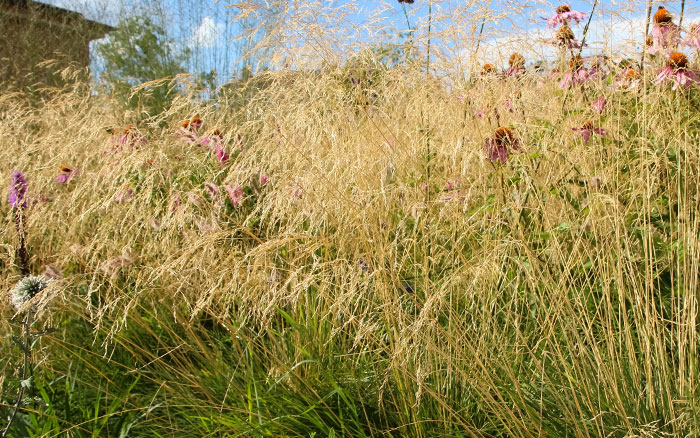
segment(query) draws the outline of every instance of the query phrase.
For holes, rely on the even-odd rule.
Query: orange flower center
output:
[[[574,35],[572,30],[567,25],[563,25],[557,32],[557,37],[560,41],[564,41],[565,42],[574,39]]]
[[[192,123],[197,123],[201,122],[201,119],[199,117],[195,117],[192,119]]]
[[[591,121],[587,121],[582,125],[582,129],[588,130],[592,130],[594,127],[593,122]]]
[[[560,14],[571,11],[570,10],[570,6],[568,5],[560,5],[556,10],[557,14]]]
[[[512,67],[523,67],[525,63],[525,58],[521,55],[518,53],[514,53],[510,56],[509,61],[509,65]]]
[[[512,131],[506,127],[499,127],[494,134],[494,138],[495,142],[501,145],[513,143],[515,138]]]
[[[496,71],[496,67],[491,64],[485,64],[482,69],[485,73],[491,73]]]
[[[62,166],[61,168],[61,172],[62,171],[66,173],[68,173],[72,171],[72,169],[68,167],[64,166]]]
[[[668,66],[672,67],[677,70],[686,68],[688,63],[686,56],[681,53],[676,52],[669,57]]]
[[[221,135],[220,130],[216,129],[214,132],[214,135],[218,136]]]
[[[672,16],[667,9],[666,10],[663,6],[659,6],[659,7],[653,18],[654,22],[658,24],[666,23],[670,23],[672,20]]]
[[[189,120],[185,120],[184,123],[183,121],[181,126],[184,128],[187,128],[189,126],[190,122]]]
[[[583,62],[580,56],[575,56],[570,60],[569,65],[571,69],[576,71],[581,69],[583,65]]]

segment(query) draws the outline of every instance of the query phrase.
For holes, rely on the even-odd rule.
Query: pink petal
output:
[[[213,183],[209,182],[204,182],[204,186],[207,192],[212,200],[219,194],[219,189],[217,185]]]
[[[241,186],[237,184],[235,188],[227,185],[224,187],[228,194],[231,201],[234,206],[238,206],[242,200],[243,194],[243,190]]]
[[[229,154],[225,152],[222,148],[217,148],[216,151],[216,155],[218,160],[221,165],[225,165],[226,163],[229,159]]]

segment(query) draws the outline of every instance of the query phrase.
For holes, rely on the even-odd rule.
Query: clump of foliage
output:
[[[153,115],[161,112],[169,106],[178,92],[168,79],[184,71],[183,63],[189,53],[189,49],[179,49],[167,35],[163,27],[146,14],[124,18],[118,25],[115,31],[109,33],[108,37],[97,45],[97,51],[103,62],[103,70],[102,77],[108,85],[111,93],[129,108],[140,108]],[[145,87],[141,87],[139,92],[134,92],[134,88],[145,83],[152,83]]]

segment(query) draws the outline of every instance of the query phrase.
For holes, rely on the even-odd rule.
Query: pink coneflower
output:
[[[547,20],[548,27],[554,28],[561,24],[567,25],[569,20],[573,20],[578,23],[585,18],[587,14],[583,12],[571,10],[569,5],[560,5],[556,10],[556,14],[549,18],[542,17],[540,18]]]
[[[193,144],[199,141],[199,137],[197,133],[190,129],[190,121],[186,119],[182,124],[180,128],[176,131],[175,135],[190,144]]]
[[[67,183],[75,172],[75,170],[62,165],[61,169],[61,173],[55,179],[56,183],[63,184]]]
[[[593,110],[599,113],[602,112],[605,107],[607,102],[605,98],[606,97],[601,97],[592,102],[591,106]]]
[[[224,137],[218,129],[211,134],[203,136],[199,139],[199,144],[202,146],[206,146],[210,148],[215,150],[222,147],[225,142]]]
[[[180,128],[176,131],[176,135],[184,140],[190,144],[199,143],[202,139],[199,134],[199,130],[202,126],[203,122],[199,117],[195,117],[190,120],[186,120],[181,124]]]
[[[236,143],[239,148],[239,149],[243,150],[245,146],[245,141],[244,137],[240,134],[237,134],[236,137]]]
[[[475,117],[480,118],[484,118],[485,116],[485,112],[482,110],[476,110],[474,114]]]
[[[680,85],[687,89],[694,83],[700,82],[700,78],[697,71],[688,70],[688,61],[685,55],[677,52],[670,56],[666,66],[658,70],[659,74],[655,80],[655,84],[659,84],[666,79],[672,80],[674,83],[673,90],[677,89],[679,85]]]
[[[219,189],[217,185],[214,183],[208,182],[203,183],[205,189],[211,200],[213,200],[217,197],[219,193]]]
[[[241,186],[237,184],[235,188],[231,186],[226,185],[224,188],[228,194],[231,201],[234,206],[238,206],[241,202],[243,198],[243,190]]]
[[[135,147],[146,144],[147,142],[146,138],[140,133],[134,125],[130,125],[125,128],[120,136],[114,140],[111,147],[111,151],[104,152],[105,155],[111,152],[118,152],[122,150],[125,146],[131,147]]]
[[[229,154],[222,148],[217,148],[215,152],[216,152],[216,155],[217,159],[222,166],[226,164],[229,159]]]
[[[122,134],[118,141],[119,144],[134,147],[138,145],[142,145],[148,143],[144,136],[140,133],[134,125],[130,125],[124,129]]]
[[[496,67],[492,64],[488,63],[483,65],[481,74],[483,75],[481,76],[492,76],[497,74],[497,70]]]
[[[267,174],[263,174],[260,179],[260,184],[262,185],[266,185],[269,181],[269,176]]]
[[[691,25],[687,35],[683,40],[683,45],[693,48],[700,48],[700,25],[698,24]]]
[[[680,41],[680,27],[672,22],[672,15],[662,6],[659,7],[653,18],[654,24],[651,31],[651,41],[647,39],[647,44],[651,42],[651,47],[649,49],[649,53],[653,54],[662,53],[667,56],[674,53]]]
[[[617,89],[629,89],[637,87],[641,83],[641,78],[639,74],[636,70],[632,68],[627,68],[623,74],[617,76],[615,82]]]
[[[175,194],[171,194],[169,202],[169,210],[172,211],[176,211],[179,207],[181,204],[181,198],[179,194],[177,193],[173,193]]]
[[[485,146],[487,156],[492,162],[501,161],[502,164],[505,164],[508,158],[512,153],[514,151],[520,150],[520,145],[518,140],[510,129],[506,127],[499,127],[495,132],[492,138],[487,139]]]
[[[581,85],[590,80],[594,79],[595,75],[589,70],[583,67],[582,61],[580,57],[576,56],[569,62],[570,70],[569,72],[565,73],[559,85],[560,88],[565,89],[571,86]]]
[[[569,26],[565,22],[564,25],[557,31],[555,39],[548,41],[555,45],[569,49],[578,49],[582,47],[582,43],[580,41],[576,40],[573,32]]]
[[[505,76],[514,77],[519,77],[525,73],[525,58],[521,54],[517,53],[512,53],[509,59],[509,68],[505,71]]]
[[[126,186],[118,192],[115,196],[113,200],[115,203],[120,204],[125,202],[133,198],[134,192],[133,188],[129,187],[130,186]]]
[[[196,132],[202,127],[203,123],[200,117],[196,116],[191,119],[191,120],[189,124],[189,129],[195,132]]]
[[[189,191],[187,195],[187,201],[191,204],[196,206],[197,207],[202,207],[202,204],[203,205],[201,196],[193,191]]]
[[[594,126],[592,121],[587,121],[579,128],[572,128],[576,136],[581,136],[584,142],[588,142],[594,132],[595,133],[601,135],[606,135],[606,131],[604,129],[595,127]]]

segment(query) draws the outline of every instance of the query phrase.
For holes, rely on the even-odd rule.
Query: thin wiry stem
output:
[[[426,75],[429,75],[430,71],[430,58],[431,40],[432,18],[432,1],[429,2],[428,21],[428,30],[427,28],[428,34],[427,54],[426,67]]]
[[[409,48],[410,46],[409,52],[406,56],[406,61],[409,58],[413,48],[413,42],[414,30],[411,25],[409,17],[407,11],[405,3],[402,3],[402,7],[406,21],[409,35],[410,35],[409,40]]]
[[[23,364],[17,401],[11,415],[5,428],[0,436],[0,438],[4,438],[6,437],[15,418],[22,404],[25,390],[25,381],[27,377],[27,372],[29,367],[30,351],[30,345],[31,310],[28,311],[23,324],[24,336],[22,347],[24,355]]]
[[[585,45],[585,41],[589,27],[593,17],[595,11],[598,4],[598,0],[596,0],[592,7],[592,8],[585,26],[583,32],[581,40],[581,45],[579,49],[578,56],[580,57],[581,54],[584,46]]]
[[[681,3],[681,8],[679,20],[679,27],[683,26],[682,25],[683,17],[684,16],[685,0],[682,0]]]
[[[15,212],[15,225],[16,229],[19,239],[19,247],[18,252],[21,275],[25,276],[29,275],[30,271],[29,268],[28,255],[26,247],[25,226],[25,221],[22,208],[20,206]]]
[[[643,74],[645,61],[647,50],[646,39],[649,33],[649,28],[651,16],[652,8],[652,1],[650,0],[647,3],[647,11],[645,23],[645,29],[644,36],[645,42],[643,45],[642,56],[640,66],[640,74]]]

